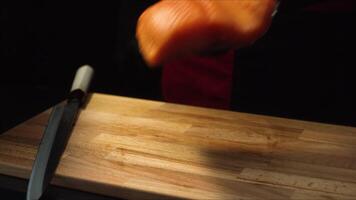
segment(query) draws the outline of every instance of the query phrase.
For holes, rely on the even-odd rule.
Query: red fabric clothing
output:
[[[198,56],[172,62],[163,66],[162,87],[163,95],[166,101],[171,102],[192,105],[216,108],[225,109],[229,109],[230,107],[234,58],[233,50],[224,54],[216,56]]]
[[[230,102],[232,85],[233,67],[234,61],[233,50],[222,55],[209,57],[205,56],[198,56],[172,62],[164,66],[162,80],[162,91],[165,100],[169,102],[217,108],[224,109],[230,109]],[[315,12],[345,12],[355,10],[355,0],[328,0],[305,7],[305,10]]]

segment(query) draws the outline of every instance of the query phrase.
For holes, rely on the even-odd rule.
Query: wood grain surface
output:
[[[99,94],[93,94],[85,110],[81,113],[52,183],[59,186],[130,199],[165,199],[169,198],[200,199],[356,199],[356,128],[315,123],[249,114],[202,108]],[[28,179],[38,145],[49,115],[48,110],[0,136],[0,174]]]

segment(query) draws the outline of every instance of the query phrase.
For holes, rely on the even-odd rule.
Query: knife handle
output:
[[[71,89],[70,93],[69,98],[70,99],[76,98],[81,100],[82,102],[88,91],[94,72],[93,68],[91,66],[87,65],[82,65],[76,72],[76,73]]]

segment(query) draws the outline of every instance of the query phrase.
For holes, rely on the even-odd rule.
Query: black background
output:
[[[76,69],[83,64],[90,64],[95,68],[96,72],[95,80],[92,87],[92,91],[143,98],[160,99],[160,70],[151,70],[146,67],[137,50],[134,33],[136,20],[143,9],[154,1],[114,1],[110,2],[88,1],[8,1],[1,6],[1,39],[0,76],[1,104],[0,130],[5,130],[64,99],[68,91]]]
[[[78,65],[91,64],[96,70],[95,80],[92,87],[93,91],[141,98],[162,100],[160,90],[160,69],[154,70],[147,68],[138,52],[135,37],[136,20],[144,9],[156,1],[144,1],[136,0],[99,2],[79,1],[72,2],[60,1],[35,1],[2,1],[0,20],[1,32],[0,76],[1,104],[0,131],[2,132],[55,104],[64,99]],[[275,18],[271,27],[265,36],[252,46],[236,51],[234,85],[232,106],[233,110],[323,122],[350,125],[356,125],[355,98],[355,76],[354,69],[356,65],[354,60],[355,34],[354,28],[355,20],[355,13],[324,13],[308,12],[292,9],[287,12],[281,11]]]
[[[355,12],[312,12],[298,10],[287,12],[281,11],[274,20],[267,34],[252,46],[236,51],[235,62],[235,83],[233,99],[233,109],[240,111],[265,114],[291,118],[352,126],[356,126],[356,80],[355,39],[356,33],[355,29],[356,19]]]

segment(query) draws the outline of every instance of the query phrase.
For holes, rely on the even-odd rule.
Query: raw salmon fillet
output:
[[[276,3],[275,0],[163,0],[148,8],[141,16],[138,22],[136,35],[139,42],[140,51],[147,63],[151,66],[155,66],[176,58],[193,54],[199,54],[206,51],[224,49],[236,48],[250,44],[262,36],[269,26]]]

